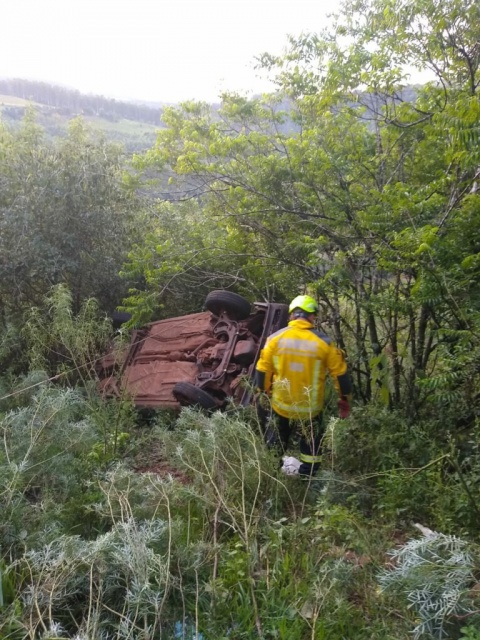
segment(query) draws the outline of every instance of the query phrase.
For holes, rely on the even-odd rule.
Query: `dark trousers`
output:
[[[321,453],[321,447],[324,434],[323,417],[322,413],[316,416],[309,421],[301,422],[289,419],[279,415],[272,411],[273,424],[265,431],[265,440],[268,447],[279,447],[282,454],[286,452],[292,433],[299,429],[301,430],[300,449],[300,457],[301,465],[299,471],[300,475],[310,476],[315,475],[318,470],[320,465],[319,461],[308,459],[318,457]]]

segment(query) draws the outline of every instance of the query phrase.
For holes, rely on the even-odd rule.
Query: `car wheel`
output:
[[[244,320],[250,315],[251,305],[245,298],[233,292],[222,290],[214,290],[208,294],[205,303],[206,308],[215,315],[218,316],[224,311],[232,320]]]
[[[209,393],[189,382],[177,382],[173,389],[173,394],[177,401],[183,406],[198,406],[204,409],[210,410],[218,408],[218,405],[215,399]]]

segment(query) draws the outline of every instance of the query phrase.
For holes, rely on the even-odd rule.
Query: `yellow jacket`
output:
[[[263,373],[265,380],[264,387],[267,392],[271,391],[272,409],[280,415],[290,419],[307,419],[318,415],[323,409],[325,383],[327,370],[332,377],[339,395],[348,395],[350,391],[350,382],[347,372],[347,365],[342,351],[336,347],[328,337],[315,330],[308,320],[301,318],[289,322],[288,326],[269,336],[256,367],[257,371]]]

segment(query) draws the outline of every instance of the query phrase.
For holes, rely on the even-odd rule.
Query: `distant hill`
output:
[[[16,124],[22,119],[28,105],[33,105],[38,115],[38,121],[51,136],[64,136],[69,120],[80,115],[94,128],[104,131],[108,138],[124,144],[127,151],[132,152],[147,148],[153,145],[156,137],[156,132],[161,126],[162,107],[123,101],[119,101],[101,96],[83,94],[76,90],[41,82],[19,79],[0,79],[0,110],[4,121]]]
[[[162,111],[161,107],[154,107],[144,104],[132,102],[120,101],[102,96],[83,94],[76,90],[42,82],[19,79],[0,79],[0,94],[11,96],[34,102],[60,110],[64,113],[69,114],[97,116],[107,119],[114,120],[122,118],[143,122],[159,126]]]
[[[65,134],[69,120],[80,115],[95,129],[103,131],[108,139],[121,142],[129,153],[138,152],[151,147],[155,144],[157,130],[164,126],[161,120],[163,109],[170,103],[155,103],[120,101],[102,96],[81,94],[78,90],[36,81],[0,78],[0,113],[4,121],[14,125],[21,121],[28,105],[33,105],[37,113],[37,119],[50,136],[61,136]],[[370,121],[373,129],[375,119],[392,99],[379,94],[362,93],[356,102],[349,103],[352,108],[365,107],[363,118]],[[409,86],[401,90],[394,99],[394,103],[414,102],[419,87]],[[295,135],[299,130],[299,125],[287,116],[284,122],[278,126],[279,131],[287,135]],[[288,113],[292,106],[287,98],[279,104],[274,104],[274,111],[284,110]],[[218,110],[219,105],[210,105],[214,113]]]

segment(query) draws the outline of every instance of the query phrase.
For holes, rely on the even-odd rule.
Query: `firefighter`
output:
[[[290,457],[284,459],[283,472],[305,476],[313,476],[319,470],[321,443],[323,437],[322,416],[326,375],[328,370],[339,395],[338,405],[340,417],[348,417],[350,409],[351,382],[343,352],[334,345],[330,338],[314,328],[318,305],[311,296],[301,295],[293,299],[289,307],[290,319],[288,325],[268,337],[256,367],[256,387],[270,397],[271,406],[282,451],[286,451],[293,426],[301,425],[300,460]],[[266,432],[267,445],[272,443]]]

